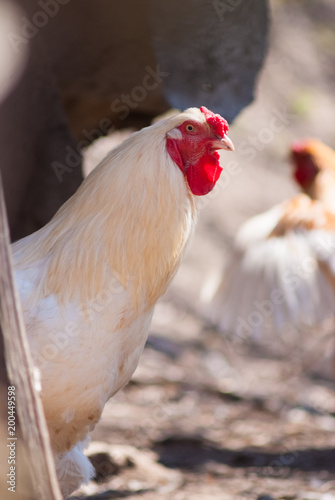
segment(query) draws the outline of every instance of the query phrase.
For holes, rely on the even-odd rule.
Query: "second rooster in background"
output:
[[[335,306],[335,152],[316,138],[294,143],[291,148],[291,155],[294,166],[294,177],[303,192],[275,206],[268,211],[249,219],[240,229],[235,240],[232,254],[228,260],[222,280],[212,298],[209,313],[211,318],[222,332],[231,333],[241,337],[262,335],[266,331],[281,332],[288,327],[293,326],[297,328],[320,325],[325,319],[334,316]]]

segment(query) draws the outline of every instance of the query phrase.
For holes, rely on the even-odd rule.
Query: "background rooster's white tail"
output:
[[[288,231],[284,236],[270,236],[271,232],[276,226],[283,212],[283,204],[248,221],[240,230],[232,254],[226,264],[222,280],[213,294],[211,302],[208,306],[208,314],[222,332],[233,332],[241,336],[256,336],[266,330],[280,331],[289,325],[317,325],[325,318],[332,316],[335,309],[334,278],[334,263],[335,235],[322,230],[307,231],[302,228]]]

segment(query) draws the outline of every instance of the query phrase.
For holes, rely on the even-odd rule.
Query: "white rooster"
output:
[[[292,144],[291,152],[294,168],[294,177],[303,192],[248,220],[240,229],[236,237],[231,257],[228,260],[222,280],[213,297],[210,306],[211,317],[222,332],[233,332],[241,338],[253,336],[268,331],[282,332],[291,325],[297,328],[320,325],[325,320],[334,316],[335,302],[335,151],[316,139],[307,139]]]
[[[42,399],[62,493],[67,496],[93,475],[92,466],[82,451],[88,434],[99,420],[106,402],[128,382],[136,367],[146,341],[155,303],[167,288],[177,269],[196,220],[196,198],[212,190],[222,170],[219,164],[219,149],[233,150],[233,144],[227,136],[228,126],[224,119],[204,108],[192,108],[135,133],[110,153],[84,181],[74,196],[66,202],[45,227],[13,245],[16,279],[22,302],[25,322],[34,361],[41,371]]]

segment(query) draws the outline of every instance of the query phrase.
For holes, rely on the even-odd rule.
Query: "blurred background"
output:
[[[335,498],[335,401],[332,361],[334,345],[333,325],[276,335],[241,340],[220,334],[207,318],[201,297],[206,294],[207,282],[221,274],[237,230],[245,220],[298,192],[288,157],[291,141],[306,137],[316,137],[335,148],[334,116],[335,112],[335,3],[331,0],[272,0],[268,2],[225,1],[176,4],[144,3],[140,12],[131,1],[127,8],[132,14],[120,45],[104,43],[105,34],[98,19],[99,31],[90,29],[98,17],[99,5],[83,1],[81,16],[75,1],[59,6],[59,12],[27,42],[13,36],[10,43],[19,50],[15,61],[28,84],[16,84],[14,92],[4,91],[1,121],[4,178],[13,240],[41,226],[81,182],[83,153],[84,174],[94,167],[105,153],[130,133],[171,108],[205,104],[231,121],[229,134],[235,145],[235,155],[221,153],[222,176],[213,193],[200,202],[201,209],[197,229],[173,284],[157,305],[148,342],[133,380],[107,404],[102,420],[94,432],[91,449],[99,480],[83,487],[75,498],[123,498],[191,500],[220,499],[301,499],[331,500]],[[100,3],[105,30],[117,29],[123,14],[113,1],[109,18],[106,14],[106,1]],[[142,98],[141,88],[132,93],[147,74],[158,84]],[[17,7],[36,13],[36,2],[18,2]],[[37,169],[41,163],[51,166],[52,174]],[[50,146],[41,150],[42,137],[47,137]],[[61,44],[55,35],[61,31],[65,40]],[[124,94],[133,96],[125,107]],[[127,42],[128,33],[133,33],[133,42]],[[138,39],[143,41],[137,53]],[[77,42],[77,51],[69,55]]]

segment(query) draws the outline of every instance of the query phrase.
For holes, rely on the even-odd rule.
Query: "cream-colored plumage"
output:
[[[42,373],[42,398],[63,495],[67,496],[92,474],[92,467],[81,451],[88,433],[98,421],[107,400],[128,382],[136,367],[146,340],[154,306],[157,300],[165,291],[176,271],[196,219],[196,198],[192,193],[183,174],[166,150],[166,139],[169,132],[189,120],[209,129],[206,118],[199,109],[192,108],[134,134],[110,153],[88,177],[72,198],[65,204],[45,227],[13,245],[17,282],[21,297],[26,326],[34,361]]]

